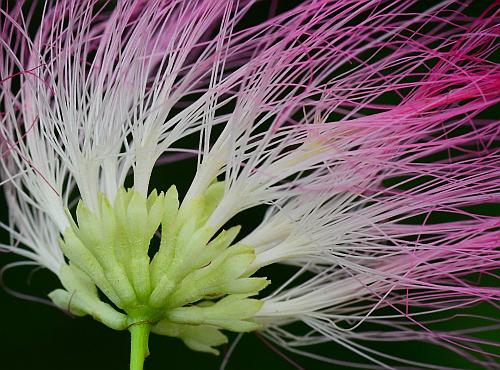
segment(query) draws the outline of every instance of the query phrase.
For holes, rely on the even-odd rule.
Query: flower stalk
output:
[[[142,370],[145,358],[149,356],[148,340],[151,329],[151,324],[146,321],[140,321],[133,324],[129,327],[129,330],[131,337],[130,364],[130,370]]]

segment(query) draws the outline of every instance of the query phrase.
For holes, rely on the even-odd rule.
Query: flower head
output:
[[[63,285],[48,295],[56,305],[76,315],[90,315],[115,330],[130,329],[134,340],[154,333],[177,337],[193,350],[218,353],[217,347],[227,341],[223,331],[257,331],[289,350],[330,340],[344,346],[373,364],[384,369],[401,364],[431,368],[435,367],[375,351],[362,343],[367,340],[425,340],[451,349],[482,365],[491,361],[465,333],[432,332],[422,318],[437,312],[451,312],[478,302],[498,300],[499,289],[476,285],[466,278],[473,273],[485,273],[498,267],[499,219],[473,211],[474,204],[499,202],[498,122],[476,117],[499,101],[500,68],[489,60],[498,31],[498,9],[488,8],[476,19],[462,14],[467,5],[448,0],[419,10],[424,1],[309,0],[245,29],[248,13],[262,4],[248,0],[121,1],[111,4],[97,1],[56,1],[30,7],[20,2],[1,6],[0,43],[2,178],[9,208],[11,245],[1,247],[33,260],[55,273]],[[176,187],[150,190],[150,177],[158,164],[181,159],[186,155],[197,157],[196,173],[187,192],[179,197]],[[230,223],[245,210],[264,205],[268,208],[259,226],[245,233]],[[275,264],[293,265],[295,271],[283,285],[273,285],[271,276],[262,276],[261,268]],[[147,349],[139,340],[130,365],[137,370]],[[33,37],[29,31],[39,10],[43,13]],[[301,320],[310,329],[296,332],[290,324]]]

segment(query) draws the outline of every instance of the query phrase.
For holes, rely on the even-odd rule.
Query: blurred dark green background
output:
[[[8,294],[5,289],[0,289],[0,370],[41,370],[45,369],[62,370],[124,370],[128,368],[129,348],[129,332],[116,332],[89,318],[73,318],[49,305],[26,301]],[[146,370],[217,370],[222,362],[223,354],[219,357],[191,351],[180,340],[154,335],[150,338],[151,357],[146,361]],[[246,334],[242,338],[231,357],[226,370],[286,369],[290,370],[298,367],[284,359],[254,334]],[[52,290],[59,287],[57,279],[48,272],[31,266],[15,268],[4,273],[3,283],[7,289],[42,298]],[[476,369],[472,365],[450,352],[417,342],[380,343],[375,347],[389,354],[407,356],[415,360],[445,363],[452,368]],[[163,190],[175,183],[182,194],[187,189],[195,169],[195,161],[185,160],[164,166],[154,174],[151,187]],[[361,361],[358,357],[338,345],[330,344],[317,347],[317,353],[349,361]],[[288,353],[286,354],[304,369],[312,370],[331,369],[355,369],[351,367],[334,366]],[[243,222],[247,229],[258,223],[263,211],[259,208],[242,216],[238,221]],[[248,20],[251,24],[266,16],[269,6],[263,5],[251,13]],[[480,315],[495,316],[495,310],[486,304],[467,311]],[[10,254],[0,253],[0,267],[22,259]],[[278,283],[290,272],[286,269],[269,272],[273,282]],[[492,3],[488,1],[477,1],[470,14],[476,13]],[[3,197],[0,202],[1,220],[7,220],[7,210]],[[279,1],[278,12],[299,2]],[[500,214],[500,210],[486,204],[480,211]],[[9,240],[6,232],[0,231],[0,241],[5,243]],[[491,332],[481,337],[495,340],[495,333]],[[469,320],[470,327],[475,324],[473,320]],[[444,329],[454,329],[445,324]],[[221,348],[222,354],[227,348]]]

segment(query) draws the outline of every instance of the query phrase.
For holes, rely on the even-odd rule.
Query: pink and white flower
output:
[[[480,349],[472,331],[432,331],[425,318],[446,314],[447,318],[478,302],[494,303],[500,296],[500,289],[474,283],[470,276],[492,273],[499,266],[500,218],[482,213],[475,206],[500,201],[499,121],[480,115],[500,101],[500,69],[490,56],[495,50],[500,29],[498,3],[485,8],[477,18],[465,15],[471,1],[441,1],[437,3],[416,0],[309,0],[248,27],[248,13],[265,7],[258,0],[48,1],[46,5],[4,1],[0,10],[0,101],[1,178],[9,208],[10,221],[2,226],[11,233],[11,243],[0,248],[31,259],[59,276],[66,289],[61,296],[73,293],[62,272],[73,258],[58,242],[69,243],[66,230],[77,227],[72,218],[79,199],[91,214],[101,214],[101,196],[113,205],[128,178],[133,178],[133,190],[146,200],[152,173],[162,163],[197,155],[197,171],[178,211],[187,225],[192,211],[190,206],[219,180],[221,196],[192,230],[209,230],[205,244],[245,209],[267,205],[266,215],[255,229],[237,237],[228,250],[242,246],[252,248],[253,259],[237,278],[246,279],[261,268],[273,264],[293,265],[296,270],[286,283],[247,301],[261,301],[258,310],[240,318],[285,349],[319,358],[300,347],[331,341],[346,347],[371,364],[356,364],[356,368],[448,368],[409,360],[369,348],[369,341],[426,341],[454,351],[471,362],[493,367],[495,356]],[[152,273],[146,299],[137,291],[137,269],[123,267],[139,300],[149,299],[149,293],[164,283]],[[107,284],[75,262],[92,287],[106,292]],[[120,315],[129,307],[120,292],[109,297]],[[213,351],[212,346],[224,342],[186,344],[195,349]],[[304,332],[295,332],[289,324],[302,321],[310,329]],[[84,304],[72,312],[100,316]],[[233,326],[211,322],[212,327],[226,329]],[[195,147],[186,148],[185,142],[196,142]],[[320,359],[336,363],[335,356]],[[174,336],[168,329],[155,331]]]

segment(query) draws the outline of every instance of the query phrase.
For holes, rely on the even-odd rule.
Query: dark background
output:
[[[36,302],[28,302],[7,292],[9,290],[45,299],[47,293],[60,286],[58,280],[48,271],[31,267],[18,267],[4,272],[2,285],[4,289],[0,289],[0,370],[29,370],[34,369],[73,370],[122,370],[128,368],[129,348],[129,335],[127,331],[120,332],[114,331],[88,317],[75,319],[49,305]],[[199,369],[210,370],[219,369],[226,347],[221,348],[222,355],[218,357],[189,350],[180,340],[152,334],[150,340],[151,356],[146,360],[145,370]],[[286,360],[254,333],[243,336],[230,359],[226,369],[254,370],[259,369],[293,369],[297,367]],[[426,362],[445,363],[449,366],[470,369],[478,368],[450,352],[418,342],[375,344],[377,349],[391,354]],[[182,195],[188,186],[195,170],[195,161],[186,160],[163,166],[154,173],[150,188],[165,190],[174,182]],[[316,347],[317,353],[350,361],[361,361],[358,357],[337,345],[329,344]],[[292,354],[285,355],[305,369],[355,369],[351,367],[334,366]],[[257,224],[264,209],[257,209],[242,216],[239,221],[248,229]],[[480,305],[467,311],[478,315],[495,316],[494,309],[486,305]],[[250,14],[248,22],[256,22],[266,16],[269,8],[263,5]],[[23,259],[11,254],[0,253],[0,267]],[[278,283],[289,272],[284,268],[270,272],[273,282]],[[474,8],[467,11],[472,15],[492,3],[488,1],[477,1]],[[0,202],[1,220],[7,220],[7,209],[2,195]],[[298,2],[279,1],[278,12]],[[498,210],[486,205],[477,211],[500,214]],[[0,234],[0,242],[8,242],[8,235],[2,230]],[[495,339],[495,332],[481,336],[491,340]],[[469,320],[468,325],[475,325],[474,320]],[[455,328],[445,323],[445,329]],[[236,336],[229,334],[231,341]]]

